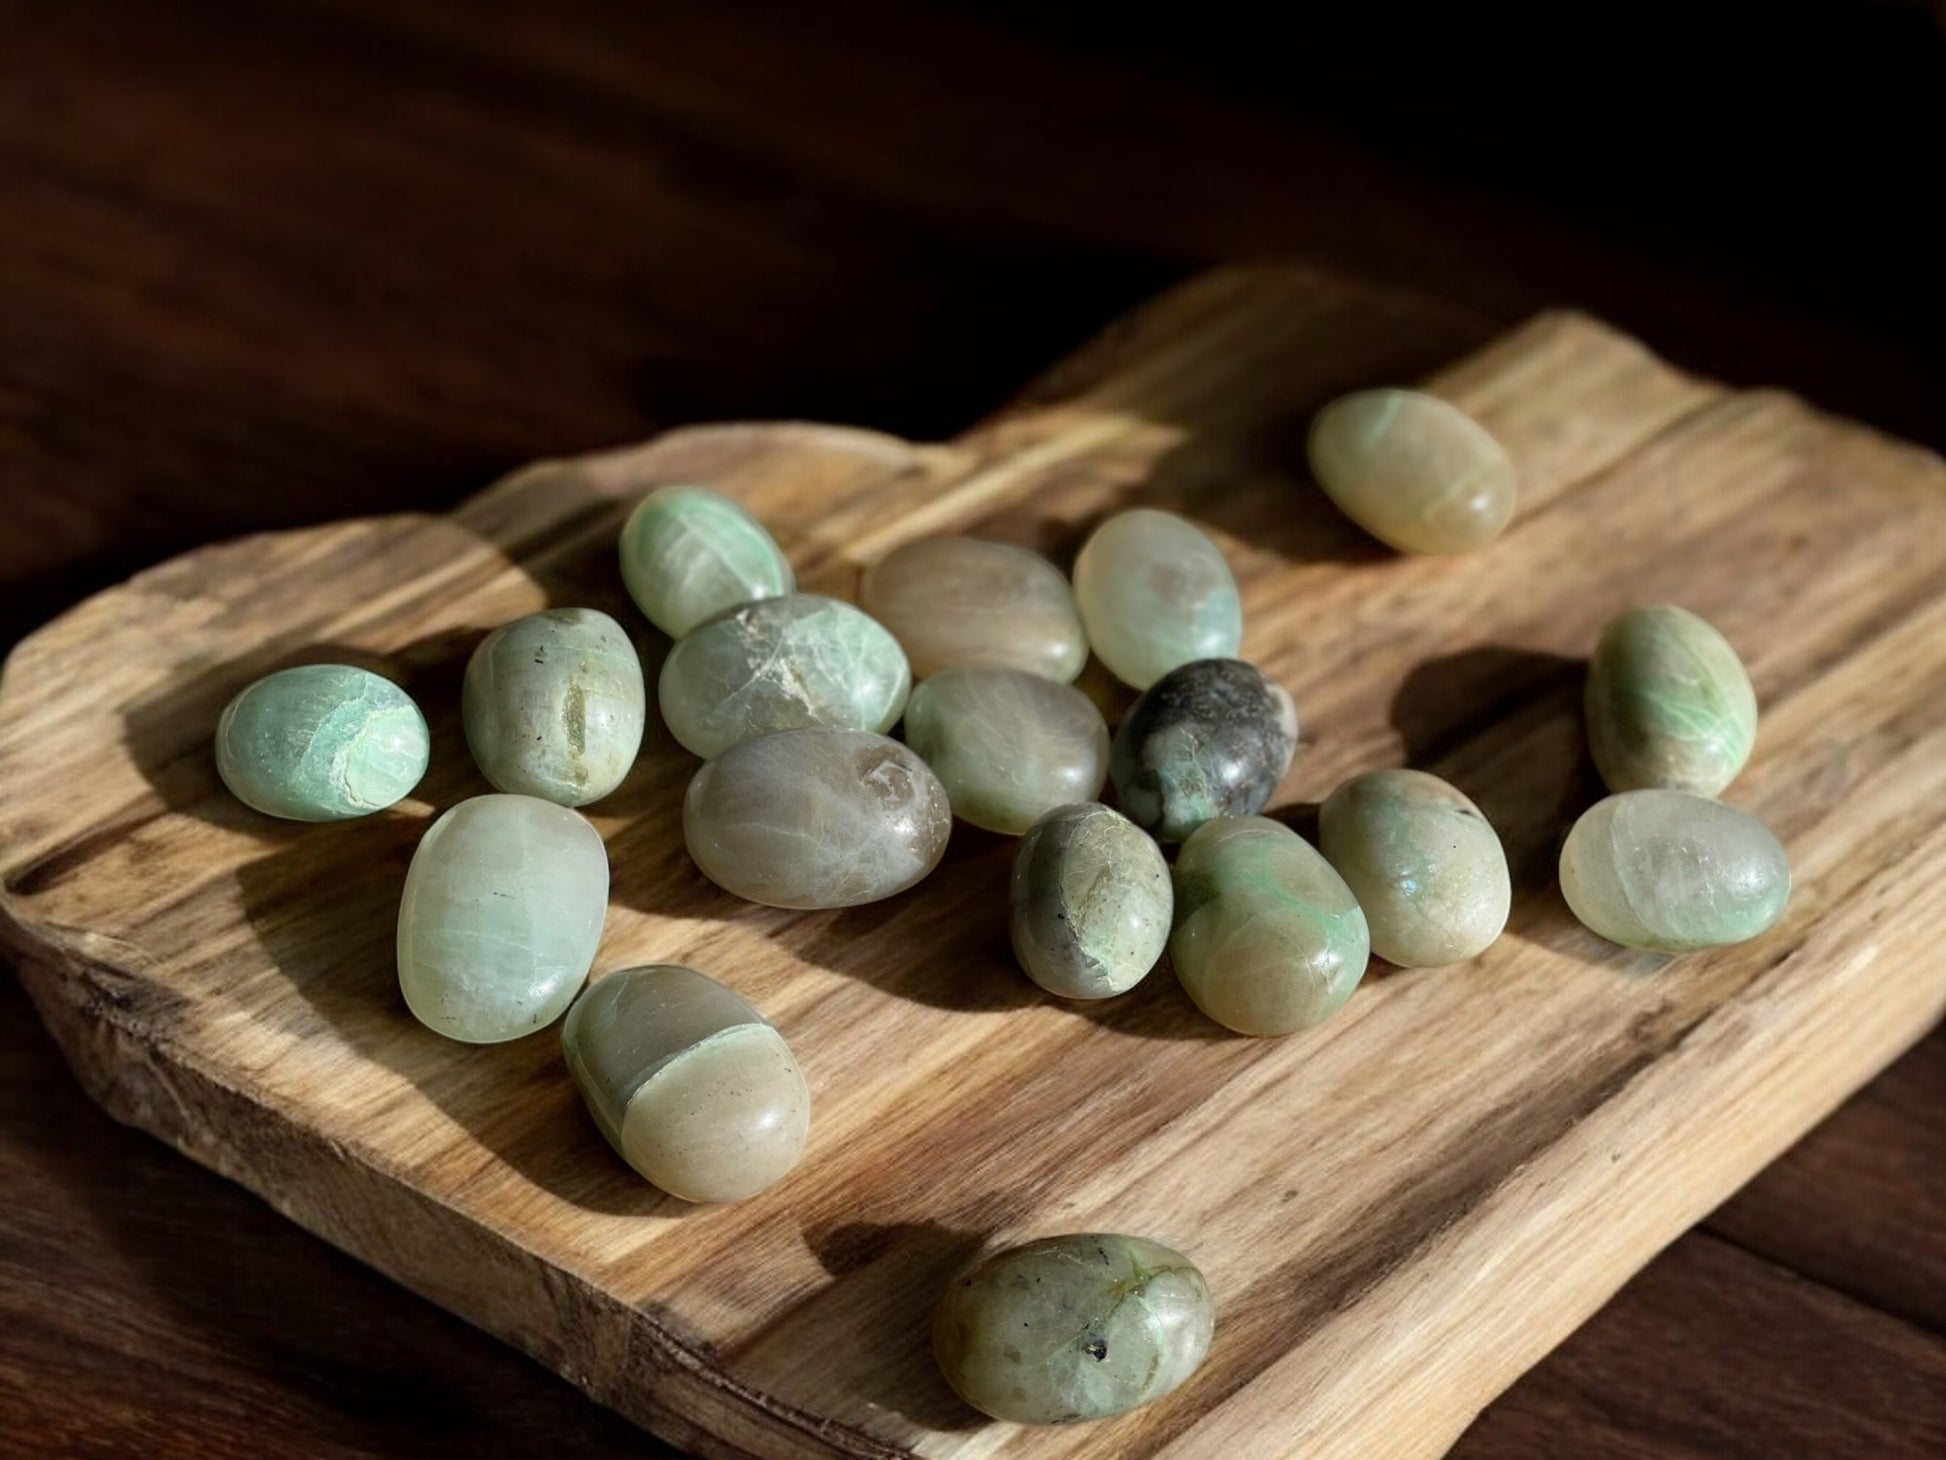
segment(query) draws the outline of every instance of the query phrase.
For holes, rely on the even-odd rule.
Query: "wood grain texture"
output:
[[[1585,318],[1551,316],[1443,371],[1436,383],[1503,437],[1528,483],[1521,520],[1494,551],[1454,563],[1393,560],[1356,535],[1301,481],[1301,426],[1328,393],[1429,370],[1479,339],[1472,320],[1293,272],[1212,275],[1137,317],[999,417],[943,448],[811,426],[712,428],[518,475],[446,518],[390,518],[225,545],[146,574],[29,639],[11,659],[0,705],[7,918],[30,990],[96,1097],[403,1281],[519,1344],[614,1406],[706,1454],[1017,1454],[1029,1441],[956,1408],[929,1370],[918,1334],[935,1285],[981,1242],[1102,1224],[1146,1232],[1198,1255],[1225,1314],[1210,1367],[1181,1401],[1110,1425],[1034,1437],[1033,1454],[1429,1454],[1647,1259],[1932,1022],[1946,989],[1899,950],[1937,936],[1940,915],[1916,894],[1946,844],[1933,801],[1946,766],[1930,702],[1946,680],[1946,607],[1936,560],[1891,551],[1946,508],[1938,460],[1774,396],[1737,396],[1682,376]],[[1217,1039],[1165,980],[1101,1011],[1054,1010],[1029,997],[993,929],[1010,846],[963,833],[935,882],[880,908],[799,916],[740,906],[690,871],[672,827],[690,761],[664,746],[594,818],[611,845],[616,901],[599,966],[678,957],[724,975],[791,1034],[820,1100],[811,1160],[762,1202],[692,1214],[636,1185],[582,1121],[548,1038],[486,1052],[441,1045],[398,1008],[388,953],[398,880],[427,813],[479,789],[456,736],[456,671],[485,627],[550,600],[619,605],[610,545],[625,499],[659,480],[715,481],[772,521],[809,584],[844,591],[860,560],[919,533],[961,527],[1062,552],[1107,508],[1134,500],[1185,509],[1213,530],[1238,568],[1248,608],[1245,648],[1294,689],[1312,741],[1284,792],[1314,800],[1351,769],[1408,759],[1453,777],[1504,830],[1520,889],[1510,936],[1473,969],[1379,977],[1323,1032],[1272,1044]],[[1578,749],[1575,658],[1615,606],[1669,596],[1705,613],[1745,650],[1768,715],[1756,760],[1734,793],[1783,835],[1800,874],[1792,912],[1768,940],[1659,971],[1581,934],[1547,888],[1552,841],[1592,789]],[[269,666],[350,656],[400,675],[433,716],[437,750],[422,802],[343,828],[269,827],[220,795],[205,750],[217,706]]]

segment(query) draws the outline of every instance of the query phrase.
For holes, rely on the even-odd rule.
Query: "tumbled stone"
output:
[[[236,695],[221,713],[214,737],[218,773],[229,790],[252,809],[284,819],[319,822],[356,818],[391,806],[410,792],[424,775],[431,751],[426,719],[408,693],[388,679],[351,665],[321,664],[290,668],[259,679]]]
[[[1085,543],[1074,564],[1074,594],[1090,645],[1109,670],[1133,688],[1146,689],[1169,671],[1191,661],[1235,655],[1242,639],[1241,601],[1233,575],[1219,548],[1190,522],[1175,514],[1149,509],[1129,509],[1106,520]]]
[[[973,1407],[994,1418],[1027,1424],[1058,1424],[1106,1418],[1154,1401],[1179,1387],[1200,1367],[1208,1351],[1215,1318],[1213,1297],[1201,1272],[1183,1255],[1146,1239],[1109,1234],[1076,1234],[1043,1239],[993,1255],[951,1284],[935,1310],[932,1347],[947,1382]]]
[[[790,593],[796,584],[790,564],[768,532],[739,504],[699,486],[667,486],[650,493],[630,516],[621,533],[619,549],[622,576],[632,599],[654,625],[678,640],[706,620],[743,603]]]
[[[1092,701],[1072,686],[1019,670],[979,667],[947,668],[919,684],[912,694],[905,715],[905,742],[931,767],[947,791],[954,813],[971,825],[1018,836],[1052,808],[1097,797],[1106,779],[1109,741],[1105,722]]]
[[[818,595],[791,594],[744,605],[702,626],[674,645],[663,665],[657,692],[662,715],[672,734],[688,751],[708,759],[744,741],[789,729],[828,727],[882,732],[892,728],[903,712],[912,682],[905,657],[891,633],[854,606]]]
[[[1728,786],[1749,758],[1756,734],[1758,707],[1750,680],[1733,646],[1708,622],[1676,606],[1633,608],[1615,617],[1603,630],[1591,660],[1585,695],[1587,733],[1594,761],[1610,791],[1661,787],[1714,796]]]
[[[1175,926],[1169,947],[1178,977],[1193,1001],[1212,1019],[1230,1029],[1249,1035],[1282,1035],[1319,1024],[1347,1000],[1366,970],[1370,949],[1368,923],[1349,887],[1316,850],[1283,824],[1256,815],[1209,820],[1184,842],[1175,865]]]
[[[1023,837],[1014,860],[1010,896],[1010,929],[1013,949],[1023,970],[1045,990],[1070,999],[1110,998],[1135,986],[1154,967],[1169,939],[1174,901],[1170,869],[1156,843],[1126,818],[1098,802],[1061,806],[1039,819]]]
[[[933,772],[907,747],[876,733],[841,729],[803,729],[743,742],[700,768],[689,785],[684,804],[684,834],[689,853],[706,876],[730,892],[755,902],[787,908],[826,908],[858,905],[889,897],[917,883],[936,867],[947,845],[952,821],[949,799]]]
[[[1254,666],[1236,659],[1207,659],[1180,666],[1161,678],[1134,703],[1115,735],[1110,768],[1121,808],[1139,826],[1162,840],[1181,840],[1215,816],[1255,814],[1267,804],[1293,759],[1297,741],[1297,716],[1290,694]]]
[[[1317,414],[1308,437],[1312,474],[1338,507],[1368,532],[1403,552],[1444,555],[1474,549],[1497,537],[1511,519],[1516,505],[1515,473],[1505,450],[1478,422],[1450,403],[1423,392],[1400,389],[1370,389],[1340,397]]]
[[[1668,789],[1640,789],[1612,795],[1582,814],[1563,844],[1559,866],[1562,891],[1574,915],[1593,932],[1622,946],[1671,953],[1731,945],[1756,937],[1777,922],[1788,901],[1792,878],[1784,850],[1766,827],[1745,812],[1698,794]]]
[[[462,719],[469,747],[484,776],[497,790],[538,797],[565,806],[582,806],[606,796],[620,784],[635,762],[646,723],[646,693],[639,658],[627,634],[611,616],[593,609],[561,607],[530,615],[494,630],[477,647],[468,664],[462,688]]]
[[[1003,544],[962,537],[921,539],[895,549],[865,571],[859,588],[859,604],[899,639],[917,679],[946,668],[967,665],[1018,669],[1063,682],[1073,681],[1087,659],[1088,646],[1068,581],[1051,563],[1031,552]]]
[[[1512,900],[1508,863],[1498,835],[1472,800],[1440,778],[1416,770],[1388,769],[1356,777],[1339,786],[1320,808],[1320,850],[1354,894],[1366,917],[1373,951],[1394,965],[1430,968],[1474,958],[1492,944],[1504,927]]]
[[[784,1037],[738,994],[693,968],[660,964],[625,969],[599,977],[579,995],[563,1023],[562,1040],[568,1067],[603,1135],[636,1171],[666,1192],[691,1202],[726,1202],[751,1196],[773,1185],[799,1163],[808,1137],[810,1096],[802,1071]]]

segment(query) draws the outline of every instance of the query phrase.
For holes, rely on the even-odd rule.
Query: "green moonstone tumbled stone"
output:
[[[535,1032],[561,1015],[583,985],[595,955],[606,912],[609,872],[605,849],[595,829],[576,812],[534,797],[496,793],[465,800],[438,818],[422,838],[408,870],[398,921],[397,951],[401,990],[413,1014],[437,1033],[468,1043],[497,1043]]]
[[[1175,667],[1195,660],[1233,656],[1241,645],[1241,603],[1235,580],[1219,548],[1195,526],[1173,513],[1135,508],[1107,519],[1082,548],[1074,565],[1074,593],[1090,645],[1111,673],[1136,689],[1145,689]]]
[[[1020,835],[1053,808],[1099,795],[1107,773],[1109,738],[1101,713],[1087,696],[1072,686],[1020,670],[980,667],[946,669],[922,682],[912,693],[905,715],[905,742],[931,767],[947,791],[954,813],[972,825],[1009,835]]]
[[[468,663],[462,690],[462,715],[467,742],[484,776],[498,790],[539,797],[566,806],[582,806],[606,796],[623,781],[638,754],[646,718],[646,693],[639,659],[624,629],[609,615],[592,609],[564,608],[535,613],[495,630],[482,641]]]
[[[1010,926],[1013,949],[1024,971],[1045,990],[1071,999],[1099,999],[1124,993],[1146,976],[1160,957],[1170,934],[1174,899],[1170,870],[1157,844],[1129,820],[1097,802],[1058,807],[1037,821],[1022,839],[1012,868]]]
[[[1364,974],[1371,950],[1366,919],[1350,889],[1320,854],[1288,827],[1264,817],[1244,816],[1209,820],[1184,842],[1175,866],[1175,927],[1169,945],[1177,975],[1194,1002],[1216,1022],[1245,1035],[1282,1035],[1319,1024],[1346,1001]]]
[[[1416,770],[1390,769],[1359,776],[1338,787],[1320,809],[1320,849],[1351,890],[1367,918],[1373,952],[1403,967],[1433,967],[1472,959],[1492,944],[1505,926],[1511,899],[1510,873],[1499,837],[1474,803],[1446,781]]]
[[[632,599],[655,626],[678,640],[708,619],[745,602],[792,592],[796,582],[788,561],[768,532],[739,504],[699,486],[669,486],[654,490],[632,513],[620,535],[621,572]]]
[[[1160,1398],[1183,1384],[1205,1360],[1214,1327],[1214,1303],[1204,1275],[1181,1253],[1140,1238],[1107,1234],[1078,1234],[1044,1239],[991,1256],[948,1288],[935,1311],[932,1346],[944,1377],[969,1404],[994,1418],[1028,1424],[1060,1424],[1114,1416]]]
[[[1047,560],[1020,548],[961,536],[918,540],[895,549],[864,572],[859,591],[859,604],[898,637],[917,679],[959,664],[1016,668],[1064,682],[1073,681],[1087,660],[1088,646],[1067,578]]]
[[[321,823],[359,817],[395,804],[417,785],[429,764],[430,740],[426,720],[411,697],[393,682],[361,668],[323,663],[287,669],[262,678],[241,691],[223,710],[214,738],[218,773],[231,792],[250,807],[274,817]]]
[[[1605,626],[1592,658],[1584,697],[1590,750],[1604,780],[1612,792],[1659,787],[1713,796],[1727,787],[1748,760],[1755,739],[1758,709],[1753,687],[1733,646],[1705,620],[1676,606],[1631,608]]]
[[[1513,515],[1516,497],[1514,470],[1505,450],[1479,423],[1453,405],[1426,393],[1400,389],[1373,389],[1344,396],[1328,404],[1314,419],[1308,443],[1312,472],[1340,509],[1367,531],[1401,551],[1425,554],[1456,553],[1479,547],[1499,535]]]
[[[1559,866],[1562,891],[1574,915],[1593,932],[1622,946],[1672,953],[1732,945],[1760,935],[1779,919],[1788,901],[1792,878],[1784,850],[1767,828],[1746,813],[1712,799],[1683,791],[1645,788],[1609,796],[1580,816],[1563,845]]]
[[[696,629],[672,648],[661,671],[658,695],[663,717],[676,740],[706,760],[750,739],[790,729],[826,727],[885,732],[901,718],[911,685],[909,667],[899,644],[885,628],[854,606],[818,595],[793,594],[746,604]]]
[[[624,969],[595,979],[577,998],[562,1026],[563,1049],[571,1073],[604,1137],[642,1176],[672,1195],[694,1202],[724,1202],[748,1197],[772,1185],[798,1164],[808,1137],[810,1096],[802,1071],[783,1036],[735,992],[694,969],[664,964]]]

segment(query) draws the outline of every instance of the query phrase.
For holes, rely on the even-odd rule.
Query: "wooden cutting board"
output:
[[[1685,376],[1591,319],[1549,315],[1484,348],[1479,323],[1426,304],[1284,269],[1208,275],[1115,329],[1004,412],[945,447],[808,424],[683,429],[642,447],[529,468],[443,517],[401,516],[243,540],[195,552],[89,601],[18,646],[0,683],[0,912],[24,981],[83,1082],[104,1107],[253,1189],[304,1226],[504,1338],[671,1441],[712,1457],[1429,1457],[1657,1251],[1923,1033],[1946,999],[1946,471],[1940,460],[1772,393],[1736,393]],[[935,877],[885,905],[804,915],[745,905],[702,880],[683,855],[677,808],[694,761],[660,736],[621,791],[591,811],[613,859],[613,903],[596,971],[664,959],[709,969],[774,1017],[801,1056],[816,1097],[812,1148],[797,1174],[754,1201],[694,1210],[652,1191],[608,1153],[565,1076],[554,1033],[484,1050],[441,1041],[409,1018],[395,989],[392,921],[408,856],[434,811],[484,790],[457,729],[460,668],[486,628],[551,602],[625,613],[612,547],[626,504],[655,483],[710,482],[771,523],[810,588],[849,594],[861,562],[924,533],[970,531],[1066,555],[1105,510],[1141,502],[1187,512],[1220,541],[1245,590],[1246,651],[1295,692],[1307,742],[1279,797],[1294,823],[1347,773],[1403,761],[1437,770],[1476,797],[1508,842],[1518,889],[1508,935],[1472,966],[1373,974],[1329,1025],[1279,1042],[1226,1037],[1193,1010],[1166,971],[1103,1007],[1055,1006],[1011,968],[1003,921],[1011,843],[961,828]],[[1602,621],[1625,604],[1674,600],[1707,615],[1746,655],[1765,711],[1755,760],[1729,793],[1786,841],[1798,886],[1783,924],[1750,946],[1671,962],[1620,952],[1577,928],[1551,883],[1557,838],[1597,792],[1577,724],[1582,661]],[[1140,1232],[1194,1254],[1219,1296],[1219,1331],[1207,1368],[1179,1395],[1118,1422],[1037,1432],[986,1422],[953,1399],[927,1358],[926,1318],[940,1284],[983,1245],[1087,1228]],[[221,791],[208,748],[221,703],[270,668],[324,658],[369,664],[404,681],[433,721],[434,767],[414,800],[366,821],[308,828],[257,817]],[[1524,484],[1518,520],[1491,549],[1454,560],[1397,558],[1349,527],[1304,476],[1307,416],[1336,391],[1433,372],[1433,386],[1481,418],[1511,450]]]

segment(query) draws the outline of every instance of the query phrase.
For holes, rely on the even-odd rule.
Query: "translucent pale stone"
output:
[[[1191,523],[1171,513],[1137,508],[1109,518],[1086,542],[1074,564],[1074,594],[1090,645],[1110,671],[1129,685],[1144,690],[1173,668],[1195,660],[1233,656],[1241,643],[1241,602],[1233,575],[1217,546]]]
[[[1088,646],[1068,581],[1051,563],[1033,553],[1007,545],[959,536],[919,540],[896,549],[865,571],[859,588],[860,604],[899,639],[917,679],[956,665],[1014,668],[1064,682],[1073,681],[1087,659]]]
[[[1735,944],[1757,936],[1778,921],[1788,901],[1792,877],[1784,851],[1769,830],[1748,814],[1710,798],[1671,789],[1642,789],[1609,796],[1580,816],[1563,845],[1559,867],[1562,891],[1575,917],[1596,934],[1624,946],[1673,953]]]
[[[913,691],[905,714],[905,742],[930,766],[945,788],[955,814],[971,825],[1018,836],[1054,807],[1097,797],[1106,778],[1109,744],[1107,728],[1094,703],[1072,686],[1019,670],[977,667],[947,669],[924,681]]]
[[[639,659],[625,631],[611,616],[588,608],[561,608],[530,615],[495,630],[482,641],[468,663],[462,690],[462,716],[468,744],[483,774],[498,790],[539,797],[566,806],[586,805],[614,791],[634,764],[646,721],[646,692]]]
[[[756,902],[788,908],[825,908],[857,905],[889,897],[917,883],[937,865],[947,845],[952,819],[947,793],[921,759],[903,744],[872,733],[835,729],[793,730],[742,743],[698,769],[685,796],[683,827],[689,853],[706,876],[730,892]]]
[[[310,822],[352,819],[388,807],[407,795],[425,774],[431,745],[426,721],[412,698],[390,680],[351,665],[320,664],[287,669],[262,678],[241,691],[223,710],[214,737],[218,773],[230,791],[251,808],[272,816]]]
[[[1499,535],[1512,517],[1516,499],[1514,470],[1505,450],[1480,424],[1453,405],[1429,394],[1403,389],[1373,389],[1350,394],[1332,402],[1316,416],[1309,437],[1309,459],[1318,482],[1344,512],[1368,532],[1401,551],[1428,554],[1456,553],[1479,547]]]
[[[593,827],[576,812],[537,798],[499,793],[465,800],[441,816],[423,836],[408,870],[398,921],[397,955],[401,990],[412,1013],[437,1033],[468,1043],[496,1043],[529,1034],[549,1024],[566,1010],[586,979],[599,942],[606,910],[609,874],[605,848]]]
[[[665,964],[630,968],[602,976],[580,993],[563,1024],[562,1039],[568,1067],[598,1126],[620,1155],[645,1178],[676,1197],[695,1202],[724,1202],[748,1197],[776,1183],[800,1161],[808,1136],[810,1095],[802,1072],[784,1037],[735,992],[694,969]]]
[[[654,625],[672,637],[681,638],[706,620],[743,603],[791,592],[796,583],[789,562],[766,530],[743,507],[703,487],[670,485],[653,491],[632,513],[620,534],[620,570],[632,599]]]
[[[1151,971],[1167,944],[1173,911],[1171,872],[1157,844],[1130,821],[1098,802],[1063,806],[1042,817],[1022,838],[1013,866],[1010,901],[1010,940],[1021,967],[1041,987],[1060,996],[1081,999],[1107,998],[1129,990]]]
[[[1057,1424],[1105,1418],[1153,1401],[1176,1389],[1194,1374],[1208,1353],[1215,1317],[1213,1297],[1201,1272],[1183,1255],[1146,1239],[1108,1234],[1080,1234],[1043,1239],[993,1256],[950,1285],[935,1311],[932,1346],[948,1383],[973,1407],[995,1418],[1027,1424]]]
[[[1660,787],[1714,796],[1728,786],[1749,758],[1756,734],[1758,707],[1750,680],[1732,645],[1705,620],[1676,606],[1631,608],[1606,625],[1592,657],[1584,700],[1591,753],[1610,791]]]
[[[904,710],[912,679],[903,652],[888,630],[854,606],[818,595],[794,594],[747,604],[700,627],[673,647],[661,671],[658,695],[663,718],[678,742],[695,754],[709,759],[744,741],[789,729],[827,727],[883,732],[895,725]]]
[[[1175,668],[1145,691],[1126,715],[1115,736],[1110,766],[1121,807],[1138,826],[1163,840],[1181,840],[1214,816],[1255,814],[1267,804],[1294,758],[1298,729],[1295,705],[1287,692],[1250,663],[1233,659],[1201,660]]]
[[[1290,829],[1265,817],[1223,817],[1207,822],[1184,842],[1175,865],[1176,921],[1169,948],[1178,977],[1194,1002],[1216,1022],[1245,1035],[1280,1035],[1316,1025],[1338,1009],[1355,989],[1367,966],[1370,948],[1367,921],[1349,887],[1316,850]]]
[[[1504,928],[1511,901],[1510,873],[1499,837],[1474,803],[1446,781],[1416,770],[1390,769],[1359,776],[1339,786],[1320,809],[1320,849],[1354,894],[1367,919],[1373,952],[1396,965],[1432,968],[1473,958],[1490,946]]]

